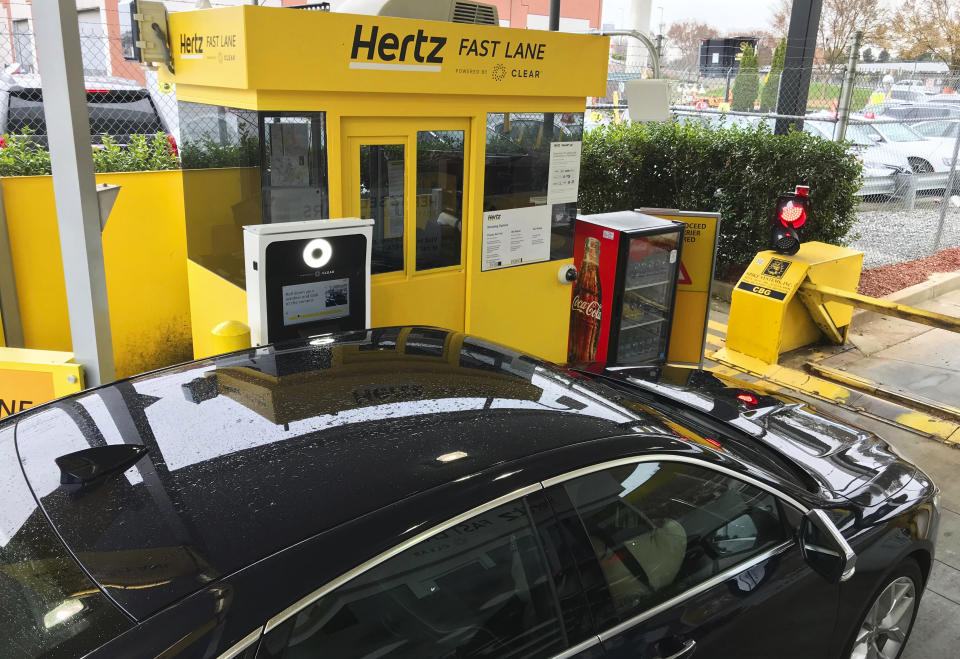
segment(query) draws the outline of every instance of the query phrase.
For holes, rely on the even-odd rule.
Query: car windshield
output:
[[[872,127],[862,124],[851,124],[846,127],[845,139],[859,146],[871,146],[876,144],[877,131]]]
[[[876,129],[888,140],[894,142],[905,142],[920,141],[925,138],[905,125],[896,123],[890,123],[888,124],[877,124]]]
[[[87,105],[89,114],[90,132],[94,142],[99,142],[105,133],[121,143],[127,143],[131,134],[153,134],[165,132],[155,108],[146,90],[138,89],[114,90],[91,90],[87,89]],[[44,137],[47,133],[41,89],[27,88],[10,92],[7,133],[21,133],[27,130]]]
[[[944,135],[944,127],[942,122],[937,122],[927,122],[914,125],[913,128],[916,132],[925,137],[940,137]]]

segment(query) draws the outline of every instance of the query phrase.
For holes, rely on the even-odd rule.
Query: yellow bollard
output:
[[[219,323],[211,331],[211,340],[215,355],[250,348],[251,344],[250,330],[249,326],[239,321],[230,320]]]

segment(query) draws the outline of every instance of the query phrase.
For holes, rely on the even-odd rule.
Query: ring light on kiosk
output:
[[[364,330],[370,326],[370,292],[372,220],[339,219],[290,222],[244,226],[244,250],[249,324],[253,346],[336,331]]]

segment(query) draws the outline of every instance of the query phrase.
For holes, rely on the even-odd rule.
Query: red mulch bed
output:
[[[876,297],[881,297],[927,280],[930,274],[937,272],[949,272],[960,271],[960,247],[954,247],[939,252],[929,257],[903,263],[877,267],[862,271],[858,290],[860,294]]]

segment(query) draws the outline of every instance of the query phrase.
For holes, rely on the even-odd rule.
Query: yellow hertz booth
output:
[[[454,23],[249,6],[175,13],[169,19],[173,73],[160,76],[177,84],[187,228],[189,283],[195,355],[212,354],[211,328],[225,320],[246,320],[242,226],[265,223],[349,217],[373,219],[371,301],[373,326],[419,323],[466,331],[562,362],[566,356],[570,287],[558,274],[572,259],[578,168],[569,166],[572,152],[578,164],[586,96],[605,95],[609,39],[601,37]]]

